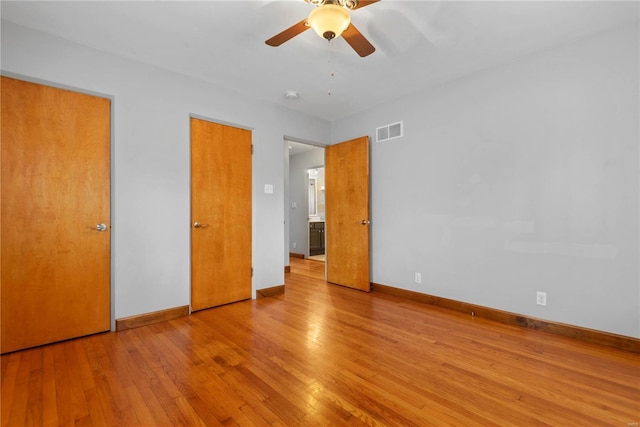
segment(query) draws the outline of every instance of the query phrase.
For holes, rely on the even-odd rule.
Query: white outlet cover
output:
[[[537,305],[544,306],[548,305],[547,304],[547,296],[546,292],[542,292],[538,291],[536,295],[536,301]]]

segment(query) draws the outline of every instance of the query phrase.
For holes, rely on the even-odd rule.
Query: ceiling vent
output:
[[[403,122],[399,122],[391,124],[384,126],[376,128],[376,142],[383,142],[402,137],[403,135]]]

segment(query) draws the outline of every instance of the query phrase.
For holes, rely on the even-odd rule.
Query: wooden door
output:
[[[1,146],[1,311],[2,353],[109,330],[110,326],[110,100],[10,78],[2,77],[1,98],[2,141]]]
[[[327,281],[365,291],[370,291],[370,248],[369,201],[369,144],[368,137],[362,137],[327,147],[325,151],[326,243],[326,257]]]
[[[191,118],[191,247],[191,305],[193,311],[251,298],[252,250],[251,149],[252,138],[251,131],[198,119]]]

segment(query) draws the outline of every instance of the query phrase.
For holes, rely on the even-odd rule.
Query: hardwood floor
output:
[[[503,325],[383,294],[371,294],[323,283],[324,263],[292,258],[284,294],[197,312],[187,317],[125,331],[101,334],[2,356],[2,426],[59,425],[165,426],[178,425],[253,425],[257,426],[400,425],[626,426],[636,425],[640,420],[640,355],[517,327]]]

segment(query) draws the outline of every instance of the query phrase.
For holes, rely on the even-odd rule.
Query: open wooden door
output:
[[[10,78],[2,77],[1,98],[2,139],[1,144],[1,311],[2,353],[109,330],[110,322],[110,100]]]
[[[365,291],[370,291],[370,242],[369,201],[369,141],[367,136],[325,147],[326,252],[327,281],[333,283]]]
[[[252,252],[252,221],[251,154],[252,136],[251,131],[198,119],[191,117],[191,282],[191,308],[195,311],[251,298]]]

